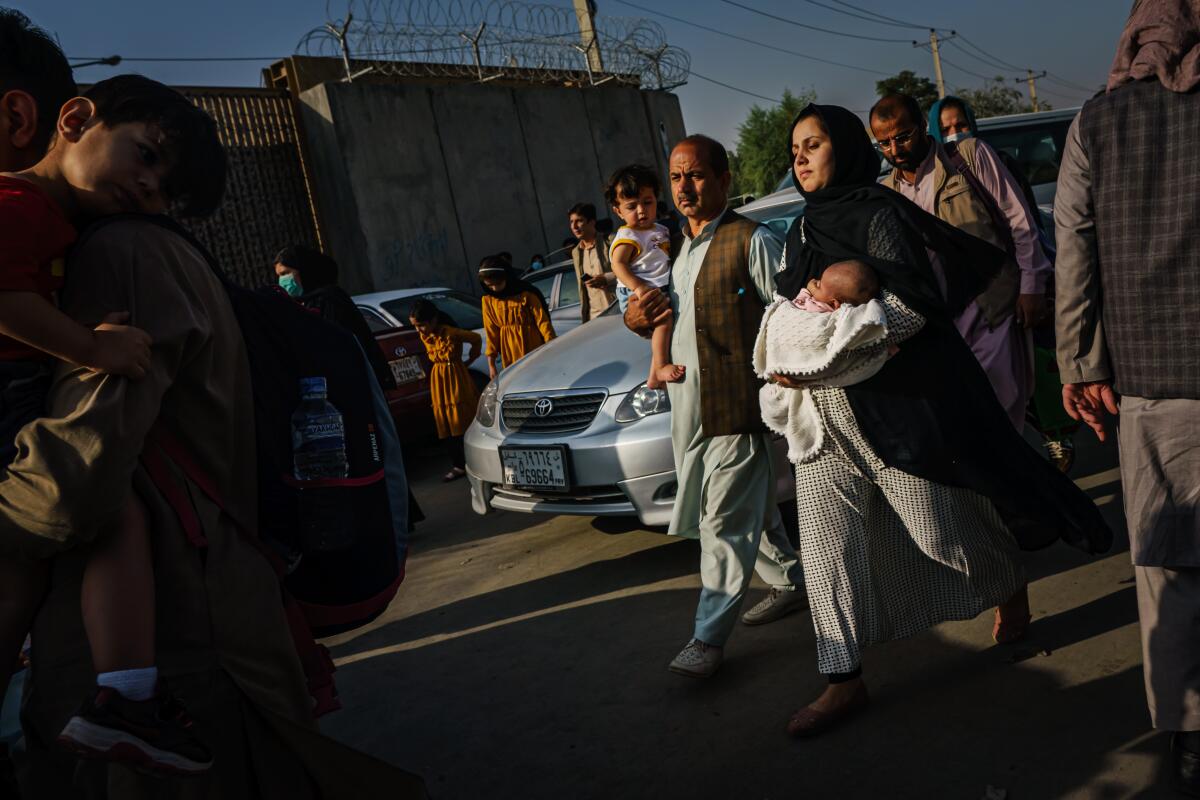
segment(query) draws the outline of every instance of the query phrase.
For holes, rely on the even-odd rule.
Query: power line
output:
[[[125,62],[237,62],[260,61],[271,61],[280,60],[284,56],[275,56],[253,57],[249,56],[237,57],[127,57],[121,56],[120,61]],[[69,57],[69,60],[93,61],[104,62],[106,58],[94,57]]]
[[[986,76],[963,67],[955,62],[948,59],[943,55],[940,55],[940,60],[943,64],[951,66],[959,71],[985,81],[990,82],[994,80],[996,76]],[[920,45],[921,49],[929,52],[928,46],[924,45]]]
[[[732,0],[719,0],[722,2],[742,9],[758,15],[795,26],[833,35],[856,39],[881,42],[910,44],[911,39],[898,39],[868,36],[843,32],[810,25],[790,19],[765,12]]]
[[[887,20],[843,10],[816,0],[804,0],[804,2],[841,14],[855,18],[882,25],[889,25],[894,27],[907,28],[926,29],[926,26],[914,25]]]
[[[1048,88],[1043,85],[1039,87],[1039,93],[1044,93],[1071,103],[1073,105],[1081,105],[1089,98],[1084,98],[1082,99],[1064,94],[1057,90]]]
[[[1098,90],[1096,86],[1091,87],[1083,86],[1061,78],[1052,73],[1047,73],[1047,79],[1060,85],[1080,91],[1089,93],[1089,96]]]
[[[1019,72],[1028,68],[1020,67],[1004,61],[982,49],[968,38],[960,33],[959,38],[965,43],[977,51],[981,54],[1003,66]]]
[[[689,70],[690,77],[695,77],[710,83],[723,87],[727,89],[777,104],[782,104],[782,100],[778,98],[774,98],[758,94],[705,76],[695,72],[694,70]]]
[[[987,59],[975,54],[963,47],[955,40],[949,40],[949,44],[953,45],[956,49],[968,56],[988,66],[1008,72],[1013,71],[1008,67],[1001,62]]]
[[[804,53],[772,45],[673,16],[649,9],[625,0],[615,0],[615,2],[670,20],[716,34],[782,53],[818,62],[878,75],[885,75],[889,73],[812,56]]]
[[[932,29],[936,26],[922,25],[918,25],[914,23],[905,22],[894,18],[889,17],[867,9],[856,6],[842,0],[831,0],[837,4],[871,15],[880,19],[900,26],[917,28]]]

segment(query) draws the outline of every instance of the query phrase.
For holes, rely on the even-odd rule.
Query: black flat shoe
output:
[[[1173,767],[1172,776],[1176,790],[1187,796],[1200,797],[1200,753],[1194,752],[1183,746],[1183,734],[1176,732],[1171,735],[1171,746]]]

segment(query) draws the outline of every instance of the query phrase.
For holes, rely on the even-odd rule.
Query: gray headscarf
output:
[[[1111,91],[1124,83],[1154,77],[1166,88],[1174,92],[1187,93],[1200,85],[1200,0],[1137,0],[1119,40],[1117,51],[1108,79],[1107,90]]]

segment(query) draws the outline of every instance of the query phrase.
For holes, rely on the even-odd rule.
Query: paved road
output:
[[[337,737],[424,775],[434,798],[958,798],[980,800],[992,786],[1011,800],[1173,797],[1161,784],[1165,738],[1152,732],[1144,704],[1132,572],[1123,535],[1110,555],[1092,560],[1062,545],[1028,556],[1035,620],[1027,643],[999,648],[990,641],[990,614],[871,649],[864,663],[875,703],[868,714],[818,740],[793,742],[783,732],[790,713],[820,692],[811,622],[806,612],[760,628],[740,627],[728,645],[724,667],[707,683],[668,674],[666,665],[690,634],[698,587],[696,543],[600,520],[497,513],[483,519],[470,512],[465,482],[442,486],[440,449],[411,451],[416,492],[428,516],[415,537],[407,581],[387,614],[369,628],[331,640],[345,709],[325,719],[324,728]],[[1080,460],[1072,474],[1095,499],[1116,529],[1123,531],[1114,452],[1080,432]],[[750,602],[764,589],[757,581]]]

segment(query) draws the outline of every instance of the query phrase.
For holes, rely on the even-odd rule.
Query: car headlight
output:
[[[484,390],[478,403],[476,419],[483,427],[491,427],[495,422],[496,417],[497,397],[498,392],[497,381],[493,380],[487,386]]]
[[[620,423],[626,423],[635,421],[651,415],[670,411],[670,404],[667,391],[659,389],[652,389],[643,383],[624,397],[615,414],[616,421]]]

